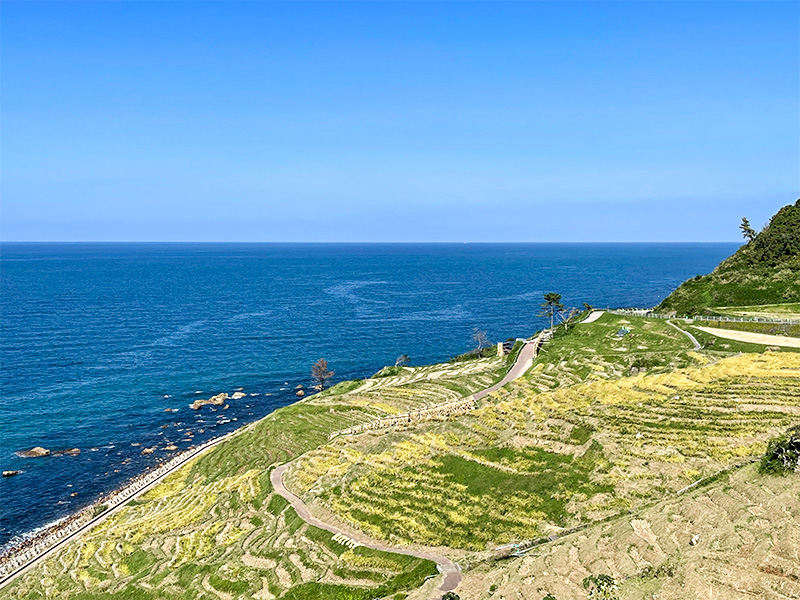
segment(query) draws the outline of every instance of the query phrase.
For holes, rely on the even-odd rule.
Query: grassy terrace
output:
[[[436,420],[381,433],[370,433],[335,440],[305,455],[289,475],[289,484],[309,501],[321,503],[344,520],[374,536],[396,542],[415,542],[473,551],[552,533],[578,524],[598,520],[663,499],[700,478],[763,453],[767,439],[800,420],[800,355],[786,352],[720,358],[722,350],[709,355],[689,351],[689,339],[664,322],[606,315],[601,320],[555,339],[530,374],[490,397],[478,411],[455,418]],[[621,324],[631,329],[624,338],[615,337]],[[622,378],[633,369],[645,372]]]
[[[491,357],[428,367],[389,369],[373,380],[346,382],[281,410],[246,428],[233,439],[189,463],[150,492],[0,591],[1,598],[63,598],[176,599],[201,598],[227,600],[237,597],[302,599],[315,598],[375,598],[421,585],[425,577],[436,572],[433,562],[361,548],[350,550],[332,540],[328,532],[306,525],[270,486],[269,469],[325,443],[330,432],[371,419],[451,399],[495,382],[505,371],[508,361]]]

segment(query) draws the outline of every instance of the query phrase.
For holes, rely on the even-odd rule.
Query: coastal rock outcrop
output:
[[[236,400],[247,396],[247,394],[243,392],[239,391],[237,391],[232,394],[231,399]]]
[[[60,450],[52,452],[51,453],[52,456],[77,456],[81,454],[81,450],[78,448],[70,448],[68,449]]]
[[[5,477],[9,477],[17,475],[23,472],[20,470],[6,470],[2,472],[2,476]]]
[[[16,452],[17,456],[28,458],[32,458],[48,456],[51,454],[50,450],[42,447],[35,447],[30,449]]]
[[[229,399],[229,395],[226,393],[222,393],[211,397],[207,399],[200,399],[193,402],[190,407],[195,410],[199,410],[202,406],[207,405],[224,405],[225,401]]]
[[[305,393],[302,389],[300,389],[296,392],[296,396],[301,397],[302,397],[306,394]]]

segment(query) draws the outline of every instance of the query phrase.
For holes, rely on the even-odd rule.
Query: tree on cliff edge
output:
[[[543,309],[539,316],[550,317],[550,329],[553,330],[554,326],[554,319],[556,314],[564,310],[564,305],[561,301],[561,294],[555,293],[545,293],[544,298],[545,302],[539,305]]]
[[[320,358],[312,367],[311,372],[312,377],[317,383],[318,388],[321,392],[324,388],[326,383],[334,376],[335,372],[328,369],[328,363],[324,358]]]

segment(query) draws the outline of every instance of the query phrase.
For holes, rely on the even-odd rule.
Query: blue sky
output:
[[[0,237],[4,240],[411,241],[725,241],[738,239],[738,221],[746,214],[756,226],[800,194],[800,62],[797,2],[640,2],[425,3],[109,2],[5,2],[2,9]]]

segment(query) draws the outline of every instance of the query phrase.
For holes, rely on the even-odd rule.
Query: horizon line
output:
[[[312,241],[308,240],[296,241],[208,240],[0,240],[0,244],[332,244],[383,244],[387,245],[392,244],[508,244],[670,244],[695,244],[738,243],[745,244],[740,240],[697,240],[693,241],[681,240],[629,240],[625,241],[615,240],[587,241],[571,240],[549,241],[492,240],[486,241],[335,241]]]

